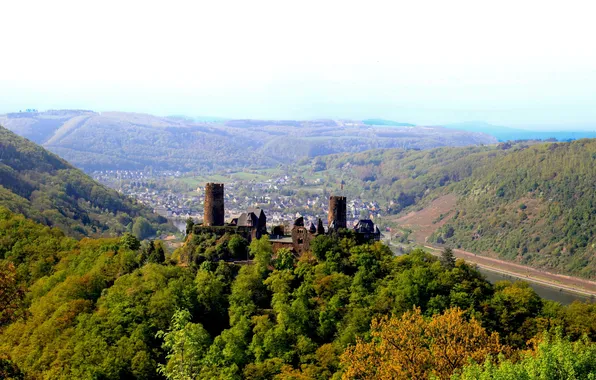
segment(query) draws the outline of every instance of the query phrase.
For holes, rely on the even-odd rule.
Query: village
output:
[[[230,220],[250,208],[261,208],[267,210],[267,221],[273,225],[288,225],[297,218],[302,217],[306,224],[316,223],[319,218],[325,219],[329,211],[328,200],[331,192],[321,188],[321,179],[306,179],[300,176],[283,175],[261,180],[231,179],[225,182],[226,191],[224,195],[225,209],[225,220]],[[154,172],[149,170],[141,171],[114,170],[91,173],[93,177],[104,184],[153,208],[155,212],[176,222],[181,226],[183,221],[190,217],[197,221],[203,220],[203,206],[205,198],[204,186],[200,185],[195,188],[181,185],[182,181],[176,180],[182,176],[181,172],[166,171]],[[346,206],[348,226],[353,226],[361,219],[379,220],[383,215],[378,203],[363,200],[357,197],[348,200]]]

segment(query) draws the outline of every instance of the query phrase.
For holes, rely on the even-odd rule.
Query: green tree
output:
[[[24,291],[17,281],[17,274],[15,266],[10,262],[4,262],[0,261],[0,326],[10,322],[18,317],[19,312],[22,311],[22,304],[24,295]]]
[[[141,245],[139,240],[133,235],[132,234],[127,232],[120,238],[120,242],[122,246],[128,249],[135,251],[139,249]]]
[[[456,261],[452,248],[448,247],[445,247],[441,253],[441,262],[444,267],[448,269],[453,269],[455,266]]]
[[[147,260],[149,262],[153,263],[160,264],[165,262],[165,250],[161,241],[157,240],[155,241],[151,241],[150,243],[153,247],[152,253],[148,255]]]
[[[228,242],[228,249],[231,256],[235,259],[240,260],[244,260],[247,258],[248,250],[248,244],[247,240],[240,236],[235,234],[231,236]]]
[[[143,217],[136,217],[132,227],[132,234],[140,240],[143,240],[150,237],[156,232],[148,221],[148,220]]]
[[[506,360],[503,358],[495,364],[494,358],[489,358],[482,364],[473,364],[465,367],[461,375],[452,376],[452,380],[482,380],[486,379],[497,380],[540,380],[581,379],[592,380],[596,379],[596,344],[584,338],[576,342],[572,342],[562,336],[559,331],[554,337],[547,334],[531,352],[522,354],[521,360],[517,361]]]
[[[291,270],[294,268],[295,258],[294,254],[290,250],[286,248],[282,248],[278,250],[274,265],[277,270],[282,270],[286,269]]]
[[[190,322],[191,316],[188,310],[177,310],[172,317],[170,327],[167,332],[160,330],[156,335],[157,338],[162,338],[163,342],[162,347],[166,352],[167,363],[158,365],[158,372],[171,380],[184,380],[197,378],[200,373],[202,359],[206,354],[211,342],[210,336],[201,324],[194,323]]]
[[[223,276],[211,271],[201,268],[197,273],[195,280],[198,306],[198,313],[199,320],[203,321],[204,327],[209,331],[212,336],[217,336],[223,330],[229,327],[228,314],[228,296],[227,292],[229,285]],[[213,265],[214,263],[208,262],[204,262]],[[220,264],[227,265],[221,261]]]
[[[191,233],[193,232],[193,228],[195,224],[193,219],[192,217],[188,217],[186,220],[186,227],[185,232],[187,236]]]

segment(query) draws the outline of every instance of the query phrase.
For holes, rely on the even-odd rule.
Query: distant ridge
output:
[[[327,154],[362,151],[379,148],[426,149],[442,146],[462,146],[492,144],[498,141],[489,135],[435,127],[415,128],[389,128],[385,125],[369,125],[357,120],[261,120],[257,119],[223,120],[209,118],[199,121],[195,118],[177,116],[163,117],[139,113],[64,110],[47,112],[30,112],[0,115],[0,125],[43,146],[76,166],[89,172],[97,170],[143,170],[150,167],[156,170],[191,171],[204,173],[218,170],[250,167],[255,168],[269,168]],[[411,126],[411,124],[379,121],[397,126]]]
[[[492,135],[500,141],[521,140],[545,140],[554,139],[558,141],[569,141],[584,138],[596,138],[596,131],[538,131],[519,129],[493,125],[482,121],[469,121],[466,122],[442,125],[445,128],[472,132],[482,132]]]
[[[398,122],[390,120],[380,119],[365,119],[367,120],[362,120],[363,123],[367,125],[388,126],[396,126],[409,127],[413,127],[416,125],[414,124],[406,123],[402,122]]]

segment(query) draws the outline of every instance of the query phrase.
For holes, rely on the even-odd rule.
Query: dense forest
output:
[[[6,209],[0,209],[0,377],[9,379],[38,378],[117,379],[121,378],[218,379],[380,379],[450,379],[592,379],[596,371],[596,306],[579,302],[566,307],[540,298],[526,283],[488,283],[477,270],[445,253],[440,260],[419,249],[396,258],[381,242],[359,244],[349,231],[316,237],[310,251],[298,257],[283,249],[274,254],[267,237],[249,244],[250,264],[233,261],[248,243],[238,236],[188,235],[185,246],[170,255],[157,240],[141,242],[129,233],[117,238],[74,240],[57,229],[44,226]]]
[[[157,234],[158,230],[165,232],[175,231],[174,227],[168,224],[166,219],[158,216],[146,207],[98,183],[54,154],[0,126],[0,205],[47,225],[58,227],[67,234],[78,237],[108,235],[116,236],[126,231],[135,231],[138,237],[144,238]]]
[[[491,161],[455,187],[460,199],[453,216],[443,228],[453,228],[453,235],[443,240],[447,243],[481,252],[493,252],[503,258],[552,270],[589,277],[596,277],[596,241],[592,232],[596,229],[596,140],[585,140],[566,143],[538,144]],[[441,237],[439,232],[434,239]]]

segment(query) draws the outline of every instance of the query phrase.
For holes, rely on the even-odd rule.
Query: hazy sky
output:
[[[176,114],[260,118],[356,118],[379,117],[426,124],[478,120],[499,124],[549,127],[563,123],[580,128],[596,129],[596,6],[589,1],[417,1],[307,1],[210,0],[187,1],[34,1],[2,1],[0,29],[0,113],[29,108],[77,108],[145,112],[161,115]]]

